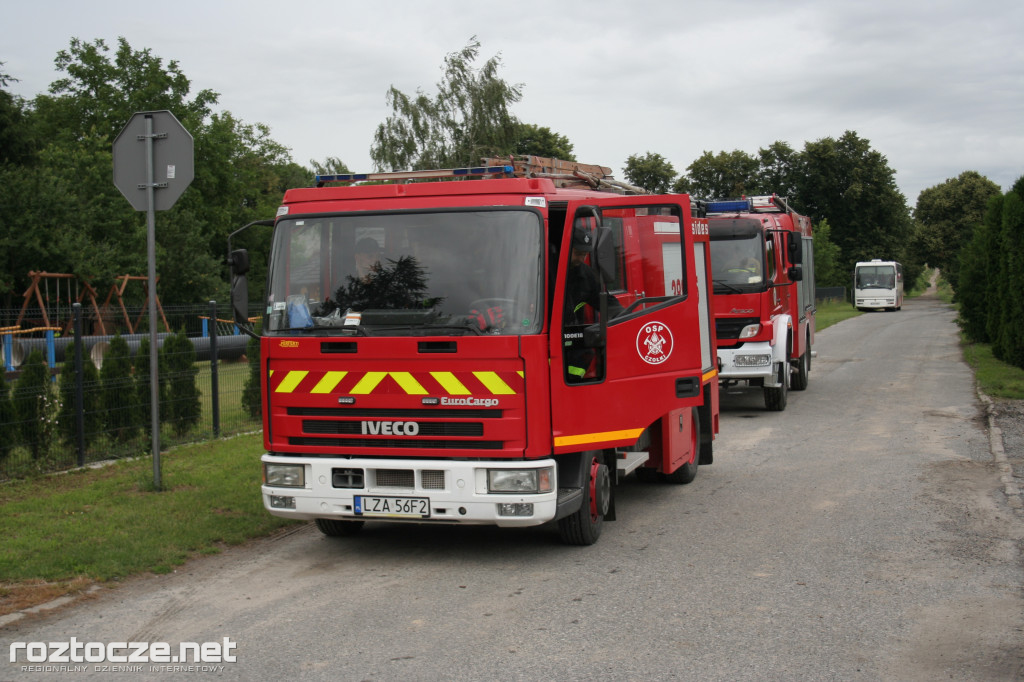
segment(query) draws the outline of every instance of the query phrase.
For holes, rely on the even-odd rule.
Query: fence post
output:
[[[218,359],[217,340],[218,336],[217,321],[217,306],[216,301],[209,301],[210,309],[209,334],[211,373],[211,400],[213,437],[219,437],[220,429],[219,392],[218,369]]]
[[[11,372],[14,370],[13,363],[13,333],[3,334],[3,349],[4,367],[7,372]]]
[[[76,302],[72,305],[73,313],[75,382],[75,399],[76,433],[78,461],[78,466],[82,467],[85,463],[84,378],[81,304]]]

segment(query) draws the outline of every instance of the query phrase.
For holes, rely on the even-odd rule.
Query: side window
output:
[[[775,244],[773,235],[769,234],[766,239],[766,261],[767,281],[774,281],[776,273],[776,267]]]

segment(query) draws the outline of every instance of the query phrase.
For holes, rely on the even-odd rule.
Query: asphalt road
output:
[[[3,653],[15,642],[170,642],[230,642],[235,661],[177,673],[146,663],[140,672],[107,673],[88,662],[84,671],[28,671],[4,654],[0,679],[198,679],[423,680],[1024,680],[1023,518],[1008,506],[992,456],[970,371],[959,359],[953,311],[933,299],[913,299],[900,312],[867,314],[839,324],[817,335],[809,389],[792,393],[785,413],[765,412],[759,389],[725,393],[714,461],[687,487],[627,481],[618,491],[618,516],[594,547],[562,547],[553,528],[511,530],[410,527],[368,523],[362,535],[348,539],[323,538],[311,525],[189,564],[173,574],[134,580],[50,615],[28,618],[0,630]]]

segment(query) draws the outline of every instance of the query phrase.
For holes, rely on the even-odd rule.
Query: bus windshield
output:
[[[859,265],[856,270],[855,285],[856,289],[894,289],[896,286],[896,269],[894,265]]]
[[[268,334],[300,331],[328,335],[403,335],[530,334],[541,330],[542,314],[543,217],[531,209],[506,209],[297,216],[280,220],[276,226],[268,282],[268,294],[264,329]]]

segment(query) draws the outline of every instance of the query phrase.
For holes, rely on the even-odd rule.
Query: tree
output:
[[[984,213],[991,198],[1002,193],[999,186],[975,171],[965,171],[956,178],[949,179],[940,185],[925,189],[919,195],[914,215],[921,233],[921,258],[931,266],[939,268],[952,286],[955,293],[959,295],[958,275],[961,249],[971,242],[973,232],[982,222]]]
[[[573,144],[563,135],[553,132],[550,128],[524,123],[519,123],[516,128],[511,153],[518,155],[533,155],[548,158],[554,158],[569,161],[576,161]]]
[[[1001,280],[996,305],[998,309],[998,327],[992,337],[992,348],[994,356],[1017,367],[1024,367],[1024,326],[1021,322],[1024,318],[1024,298],[1020,293],[1024,288],[1024,195],[1024,178],[1023,176],[1003,198],[998,243],[1000,261],[999,276]]]
[[[242,397],[242,405],[248,415],[254,419],[260,419],[262,409],[261,380],[260,341],[255,338],[250,338],[247,343],[246,354],[248,361],[249,373],[244,385]]]
[[[76,447],[77,440],[76,374],[75,370],[74,347],[69,345],[60,371],[58,384],[61,397],[59,417],[59,433],[64,444],[70,448]],[[84,353],[82,372],[84,441],[87,449],[102,429],[101,396],[99,372],[88,353]]]
[[[393,113],[377,129],[370,152],[371,158],[378,170],[397,170],[476,166],[482,157],[508,154],[512,150],[519,124],[508,107],[521,99],[522,84],[507,84],[498,74],[501,58],[497,55],[486,61],[480,69],[475,69],[473,65],[479,55],[480,44],[475,35],[462,50],[448,54],[444,61],[442,80],[437,85],[437,94],[432,98],[420,90],[412,97],[391,86],[385,99]]]
[[[997,267],[1000,257],[998,246],[999,228],[1003,196],[999,195],[990,199],[983,219],[974,229],[971,239],[959,252],[959,291],[957,295],[960,311],[958,321],[966,337],[970,340],[982,343],[991,343],[987,327],[990,313],[997,301],[995,290]]]
[[[775,194],[788,198],[791,204],[799,204],[799,198],[796,188],[796,179],[795,175],[799,162],[799,155],[786,142],[776,141],[766,148],[760,149],[758,153],[758,166],[753,183],[750,190],[749,194]]]
[[[151,437],[152,433],[152,395],[150,365],[151,361],[150,352],[150,341],[148,336],[144,336],[141,340],[133,362],[134,389],[136,395],[135,402],[138,407],[137,421],[143,425],[144,432]],[[158,382],[158,405],[164,405],[168,402],[166,355],[158,352],[158,368],[157,372]]]
[[[198,370],[195,364],[196,356],[194,346],[182,328],[178,333],[168,336],[164,341],[163,348],[166,360],[169,399],[167,403],[167,415],[176,434],[183,435],[199,422],[202,410],[200,400],[200,394],[196,381]]]
[[[671,189],[676,173],[671,163],[666,160],[661,154],[647,152],[642,156],[636,154],[628,156],[624,170],[624,175],[629,182],[642,188],[653,194],[661,194],[668,193]]]
[[[688,174],[681,177],[674,189],[680,192],[687,192],[699,198],[712,199],[735,198],[754,193],[758,170],[758,160],[739,150],[728,152],[721,152],[715,156],[707,150],[687,168]]]
[[[134,383],[131,374],[131,363],[130,350],[126,340],[119,333],[111,340],[103,358],[100,375],[105,428],[112,438],[121,443],[126,443],[135,438],[138,432],[137,407],[135,403]]]
[[[844,272],[852,272],[855,262],[877,258],[897,260],[902,262],[907,282],[915,282],[923,267],[922,260],[911,251],[914,232],[909,209],[903,196],[896,187],[894,173],[884,156],[871,148],[869,141],[861,138],[854,132],[848,131],[838,139],[826,138],[805,144],[795,175],[799,205],[816,224],[826,218],[831,228],[831,240],[839,247],[841,255],[839,264]]]
[[[33,459],[37,459],[47,451],[49,444],[45,442],[45,429],[44,420],[48,418],[47,409],[49,405],[50,382],[48,369],[42,351],[37,349],[29,354],[22,368],[21,373],[14,386],[12,394],[12,400],[22,442],[30,449]]]
[[[826,287],[848,286],[850,282],[848,274],[840,265],[840,249],[831,241],[831,228],[827,219],[823,219],[813,226],[814,264],[816,285]]]

